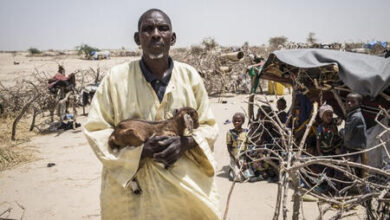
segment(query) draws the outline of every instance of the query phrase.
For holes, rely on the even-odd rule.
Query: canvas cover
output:
[[[365,96],[375,97],[389,87],[390,83],[390,59],[386,59],[381,57],[370,55],[355,53],[338,51],[325,49],[298,49],[296,50],[281,50],[273,52],[269,57],[260,74],[264,74],[275,58],[283,63],[290,65],[297,68],[318,68],[336,64],[338,67],[338,76],[342,82],[352,90]]]

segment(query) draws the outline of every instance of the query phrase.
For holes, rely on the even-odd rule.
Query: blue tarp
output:
[[[364,45],[364,48],[372,49],[375,45],[378,45],[376,44],[383,46],[381,47],[386,48],[387,44],[385,41],[372,41]]]

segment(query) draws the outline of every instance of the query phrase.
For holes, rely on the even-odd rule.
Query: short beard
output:
[[[151,60],[155,60],[160,59],[164,57],[164,55],[165,54],[161,53],[157,55],[149,54],[149,57]]]

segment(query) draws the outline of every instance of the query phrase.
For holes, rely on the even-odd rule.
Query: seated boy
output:
[[[252,162],[251,167],[251,168],[253,171],[254,176],[251,178],[250,178],[249,182],[254,182],[264,180],[268,178],[268,174],[267,172],[269,169],[269,164],[268,164],[264,161],[256,161],[256,160]],[[257,154],[256,156],[255,154],[255,159],[259,159],[265,156],[264,154]]]
[[[269,105],[263,105],[258,109],[257,116],[257,121],[259,121],[261,127],[257,130],[263,135],[259,136],[261,140],[259,144],[273,144],[275,140],[279,138],[280,136],[275,126],[272,122],[271,119],[275,119],[274,117],[274,113]]]
[[[270,119],[276,119],[270,106],[266,105],[262,105],[258,110],[257,115],[258,126],[261,126],[257,131],[259,134],[256,143],[257,146],[269,148],[274,149],[274,145],[278,140],[280,138],[280,134],[275,126]],[[267,162],[263,161],[263,162],[256,164],[256,168],[259,179],[258,180],[264,179],[269,177],[272,182],[278,181],[278,171],[274,167],[270,166]],[[263,157],[268,156],[268,153],[259,153],[259,159]],[[272,161],[277,165],[279,163],[276,161]]]

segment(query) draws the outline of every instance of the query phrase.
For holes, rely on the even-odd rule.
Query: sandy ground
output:
[[[71,219],[100,219],[99,208],[100,179],[101,165],[90,148],[80,128],[73,130],[35,137],[27,144],[34,146],[38,151],[37,155],[39,159],[33,162],[21,165],[13,169],[0,172],[0,214],[5,210],[12,208],[9,218],[19,219],[24,212],[24,219],[56,220]],[[256,219],[272,219],[276,199],[277,185],[264,181],[253,183],[237,183],[232,195],[228,218],[232,220],[241,219],[249,220]],[[233,95],[222,98],[228,103],[222,104],[218,98],[210,98],[211,105],[217,120],[220,129],[220,133],[215,146],[215,157],[218,163],[216,179],[221,199],[220,204],[221,213],[223,213],[231,183],[227,178],[226,172],[229,164],[229,159],[225,143],[225,135],[227,130],[232,128],[232,124],[224,124],[235,112],[247,110],[247,95]],[[0,80],[8,79],[7,83],[11,83],[7,75],[12,73],[15,78],[26,76],[33,67],[40,66],[54,73],[57,67],[55,58],[25,58],[24,62],[20,56],[21,65],[9,65],[13,58],[10,54],[0,54]],[[74,58],[69,58],[61,61],[69,71],[79,68],[87,68],[98,65],[107,68],[115,64],[123,62],[127,58],[116,58],[106,61],[85,61]],[[318,210],[316,203],[304,203],[304,212],[306,219],[316,219]],[[87,118],[79,117],[79,122],[84,123]],[[55,163],[53,167],[48,167],[48,163]]]
[[[19,80],[25,79],[25,78],[29,79],[31,77],[31,73],[36,69],[45,72],[50,75],[54,75],[58,69],[58,64],[64,65],[67,74],[74,72],[77,70],[87,70],[92,67],[95,71],[100,66],[101,71],[105,72],[115,65],[128,61],[130,57],[116,57],[111,59],[105,60],[94,61],[90,60],[82,60],[76,55],[51,56],[43,57],[27,57],[28,53],[19,52],[13,55],[9,53],[0,53],[0,80],[4,85],[9,86],[13,85]],[[14,65],[14,62],[18,62],[18,65]]]

